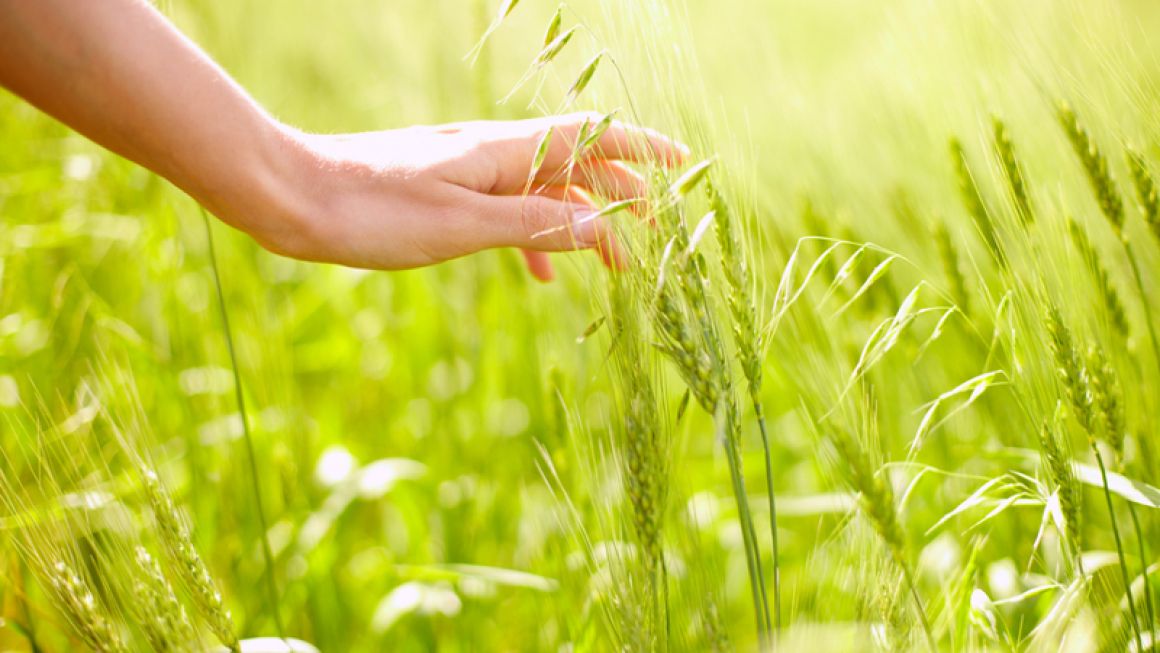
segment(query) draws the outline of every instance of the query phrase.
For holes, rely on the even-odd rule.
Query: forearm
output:
[[[291,144],[282,127],[270,117],[208,57],[144,0],[0,0],[0,84],[98,143],[166,177],[229,222],[261,238],[274,238],[260,231],[273,229],[268,218],[252,224],[248,205],[257,213],[269,213],[270,201],[278,195]]]

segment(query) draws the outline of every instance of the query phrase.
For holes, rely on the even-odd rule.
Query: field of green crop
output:
[[[532,280],[515,251],[492,251],[430,268],[400,272],[365,271],[282,259],[210,217],[167,182],[79,137],[9,94],[0,95],[0,651],[276,651],[278,636],[325,652],[524,651],[1147,651],[1160,636],[1160,195],[1160,5],[1144,0],[641,0],[372,2],[368,0],[161,0],[158,6],[279,119],[312,132],[349,132],[465,120],[521,118],[581,110],[651,126],[691,146],[687,166],[671,171],[649,164],[650,196],[629,208],[610,206],[630,265],[612,274],[590,253],[553,255],[560,274],[551,285]],[[493,25],[474,62],[464,57]],[[598,54],[590,82],[574,83]]]

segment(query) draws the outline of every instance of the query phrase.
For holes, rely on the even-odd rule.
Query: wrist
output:
[[[246,142],[232,144],[220,164],[210,166],[213,171],[202,180],[185,185],[188,192],[212,213],[224,222],[248,234],[269,251],[298,258],[310,258],[313,219],[316,212],[312,210],[314,190],[308,182],[312,177],[307,171],[318,166],[314,156],[306,145],[302,133],[267,116],[263,116],[247,132]]]

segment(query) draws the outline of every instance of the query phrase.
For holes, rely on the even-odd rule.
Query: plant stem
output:
[[[1148,576],[1148,565],[1149,557],[1140,522],[1133,502],[1127,502],[1136,535],[1138,552],[1142,562],[1142,576],[1144,583],[1144,591],[1149,631],[1154,633],[1155,627],[1155,612],[1151,589]]]
[[[669,644],[671,637],[671,612],[669,609],[669,596],[667,563],[662,551],[660,562],[660,566],[659,570],[661,579],[662,597],[662,603],[660,607],[663,612],[663,623],[664,625],[662,650],[666,651],[669,650]]]
[[[909,591],[914,602],[929,650],[933,653],[937,651],[938,649],[932,630],[926,615],[924,605],[918,592],[916,583],[909,565],[900,560],[899,562],[907,583],[909,587]]]
[[[716,427],[721,430],[721,437],[726,453],[738,515],[742,531],[759,639],[763,651],[768,649],[770,621],[767,599],[765,593],[759,552],[752,517],[749,509],[744,479],[736,440],[734,411],[725,405],[725,414]],[[728,402],[728,398],[721,401]]]
[[[211,222],[204,208],[199,207],[205,225],[209,257],[214,278],[220,313],[234,380],[235,397],[243,429],[243,437],[246,448],[252,486],[261,536],[263,556],[266,568],[266,590],[272,616],[280,638],[284,638],[285,630],[278,607],[279,592],[276,584],[273,553],[269,542],[267,521],[264,510],[255,449],[251,433],[242,389],[240,372],[236,355],[213,238]]]
[[[773,628],[775,640],[781,626],[780,568],[776,505],[770,448],[765,417],[762,405],[755,393],[753,397],[753,405],[759,426],[764,454],[767,492],[768,498],[770,527],[772,546],[773,584],[774,605],[773,610]]]
[[[1106,468],[1102,456],[1094,442],[1092,448],[1099,467],[1117,551],[1122,578],[1127,595],[1132,624],[1138,651],[1144,650],[1135,603],[1132,595],[1130,578],[1126,562],[1120,534],[1115,514],[1108,482]]]

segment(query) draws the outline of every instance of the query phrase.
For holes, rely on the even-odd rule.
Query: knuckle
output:
[[[527,197],[521,204],[520,219],[526,236],[530,238],[549,230],[556,225],[555,214],[551,201],[536,197]]]

